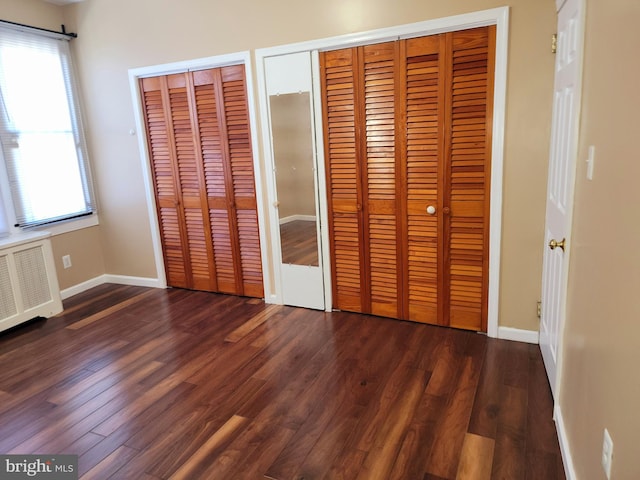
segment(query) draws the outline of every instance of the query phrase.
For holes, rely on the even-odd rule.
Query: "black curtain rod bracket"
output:
[[[69,32],[66,31],[65,24],[61,25],[61,31],[57,31],[38,27],[34,27],[29,25],[19,23],[5,20],[0,20],[0,23],[11,25],[17,27],[21,27],[33,30],[44,32],[51,33],[64,36],[71,38],[76,38],[79,36],[75,33]]]

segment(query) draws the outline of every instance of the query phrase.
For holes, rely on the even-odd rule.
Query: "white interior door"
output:
[[[314,96],[311,51],[263,58],[269,134],[265,139],[271,154],[272,175],[269,193],[272,210],[271,221],[273,257],[279,288],[277,298],[282,304],[318,309],[325,309],[325,297],[318,186],[318,164],[315,131]]]
[[[583,39],[583,0],[559,1],[557,44],[552,131],[548,179],[545,237],[542,289],[542,310],[540,329],[540,345],[552,392],[556,398],[559,366],[559,353],[564,322],[569,260],[571,224],[579,126]]]

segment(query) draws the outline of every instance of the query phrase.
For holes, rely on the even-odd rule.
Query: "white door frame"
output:
[[[136,126],[138,134],[138,141],[147,202],[157,276],[160,288],[166,288],[167,284],[161,238],[161,233],[157,213],[150,154],[148,149],[139,79],[147,77],[159,76],[242,64],[245,68],[245,77],[250,126],[257,205],[258,223],[261,238],[260,245],[262,264],[263,283],[265,292],[271,289],[268,274],[268,259],[267,244],[262,236],[265,229],[265,215],[261,180],[263,176],[260,159],[255,108],[252,66],[250,51],[234,53],[185,61],[131,69],[128,72]]]
[[[267,210],[270,214],[271,235],[269,237],[275,280],[275,290],[266,298],[268,303],[281,304],[324,310],[331,307],[325,286],[327,269],[323,268],[328,256],[324,254],[322,235],[325,215],[321,212],[322,204],[321,198],[326,198],[324,187],[324,154],[323,145],[316,140],[322,137],[322,113],[318,112],[316,97],[320,87],[314,80],[314,65],[317,57],[311,52],[306,51],[285,55],[261,57],[257,62],[259,94],[262,128],[263,150],[267,190]],[[318,266],[285,264],[282,260],[279,201],[276,175],[271,113],[270,97],[275,94],[297,93],[306,92],[310,94],[311,119],[311,148],[313,152],[313,171],[315,218],[317,228]],[[277,64],[269,66],[270,61]]]
[[[264,83],[264,58],[272,56],[302,52],[311,52],[314,59],[313,65],[314,85],[320,84],[317,56],[318,51],[336,49],[435,34],[496,24],[496,44],[491,171],[489,282],[488,301],[488,337],[498,337],[498,326],[502,221],[503,173],[508,41],[509,35],[509,7],[501,7],[482,11],[364,32],[256,50],[256,67],[260,92],[260,105],[263,135],[267,127],[265,116],[267,109],[263,95]],[[331,264],[328,249],[329,241],[327,228],[322,228],[322,236],[326,307],[329,311],[332,305],[331,278]],[[318,156],[321,225],[327,225],[328,219],[326,188],[323,158]],[[280,283],[279,273],[275,265],[270,272],[276,280],[272,286],[277,288],[265,292],[266,302],[280,303],[282,294],[277,287]],[[316,121],[316,125],[322,126],[322,100],[316,87],[315,99]],[[261,228],[261,243],[271,243]],[[324,153],[318,140],[318,154]],[[263,158],[267,158],[268,152],[264,152]]]

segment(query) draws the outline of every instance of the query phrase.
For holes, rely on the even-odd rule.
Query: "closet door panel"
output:
[[[367,266],[370,290],[370,313],[378,315],[396,318],[400,316],[398,291],[399,255],[398,222],[397,211],[398,189],[402,187],[398,184],[395,122],[396,116],[396,69],[398,50],[398,42],[385,43],[362,47],[364,96],[363,101],[363,128],[365,168],[363,172],[365,176],[363,183],[365,234],[364,248],[368,250]]]
[[[222,91],[224,96],[224,115],[227,131],[229,162],[231,171],[233,195],[232,214],[231,222],[237,234],[237,245],[233,245],[239,261],[238,278],[243,295],[256,296],[263,296],[263,284],[254,172],[244,66],[238,65],[221,68]]]
[[[210,253],[209,240],[205,232],[209,230],[208,220],[203,215],[203,199],[206,206],[206,199],[201,195],[202,189],[202,162],[199,147],[195,136],[197,132],[193,128],[195,112],[192,111],[191,98],[192,87],[189,73],[169,75],[167,81],[172,130],[175,149],[175,160],[177,164],[180,199],[186,236],[187,258],[189,263],[188,288],[210,291],[215,289],[215,283],[210,282],[213,275]]]
[[[141,79],[140,83],[147,134],[148,149],[151,157],[151,168],[155,186],[157,211],[164,256],[165,268],[168,284],[188,288],[187,267],[185,263],[185,254],[187,250],[185,244],[185,234],[182,226],[184,221],[180,204],[180,197],[178,183],[178,174],[174,159],[175,153],[174,141],[170,126],[171,120],[167,95],[166,77]]]
[[[227,187],[228,167],[224,124],[220,121],[217,88],[220,82],[219,72],[215,70],[193,72],[195,105],[198,122],[198,128],[203,167],[204,181],[204,190],[207,200],[206,211],[211,230],[212,255],[215,268],[215,278],[218,292],[235,294],[239,293],[236,283],[232,244],[232,230],[228,218],[228,211],[232,202],[232,194]]]
[[[450,199],[451,211],[449,244],[450,254],[450,326],[479,330],[486,327],[488,248],[488,220],[490,189],[490,174],[494,57],[494,26],[452,33],[453,53],[451,139],[450,169],[447,173],[450,186]]]
[[[440,36],[406,40],[405,76],[406,88],[405,106],[406,110],[406,127],[405,164],[407,213],[406,217],[408,260],[406,286],[405,290],[408,296],[408,319],[420,322],[438,324],[439,279],[442,249],[440,237],[442,198],[439,177],[439,167],[444,155],[443,149],[442,108],[440,55],[444,39]],[[426,211],[429,206],[435,207],[435,213],[431,215]]]
[[[359,188],[360,168],[356,138],[355,76],[354,71],[357,55],[357,49],[338,50],[321,54],[321,75],[324,94],[324,104],[325,156],[327,164],[327,185],[329,200],[329,230],[334,299],[334,307],[343,310],[361,312],[363,307],[362,296],[361,256],[362,230],[360,215],[362,207],[361,193]]]

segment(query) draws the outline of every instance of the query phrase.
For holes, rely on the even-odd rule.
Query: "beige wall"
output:
[[[60,288],[66,289],[105,274],[104,260],[101,245],[100,227],[96,226],[52,237],[52,246]],[[72,264],[70,268],[64,269],[62,259],[63,255],[70,255]]]
[[[640,75],[640,58],[637,53],[640,42],[640,3],[636,0],[588,0],[582,120],[577,174],[567,319],[565,334],[560,405],[564,416],[576,470],[580,479],[605,479],[600,463],[604,427],[608,428],[614,443],[613,479],[640,479],[640,460],[638,441],[640,429],[640,377],[637,370],[640,360],[640,190],[637,183],[640,178],[640,95],[638,91]],[[596,147],[593,181],[586,180],[586,157],[589,144]]]
[[[135,126],[127,69],[259,48],[397,25],[502,6],[502,0],[461,0],[453,2],[434,0],[332,0],[322,1],[279,0],[274,2],[241,0],[237,1],[184,0],[159,4],[157,0],[89,0],[65,7],[65,21],[81,35],[74,43],[81,80],[87,101],[90,148],[100,195],[102,240],[107,273],[148,277],[156,276],[137,138],[128,134]],[[505,169],[503,251],[501,281],[500,321],[502,325],[537,331],[536,302],[540,298],[541,259],[553,68],[548,42],[555,25],[554,0],[510,0],[511,5]]]
[[[57,31],[60,31],[60,25],[64,23],[63,10],[58,6],[38,0],[0,0],[0,19]]]

